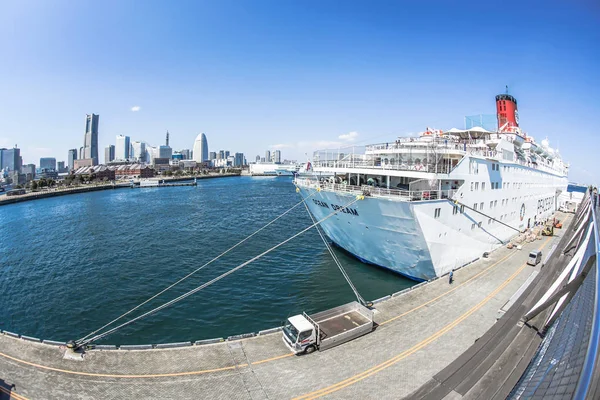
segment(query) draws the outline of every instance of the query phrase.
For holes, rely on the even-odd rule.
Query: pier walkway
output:
[[[509,311],[519,294],[527,291],[526,285],[539,282],[549,269],[526,265],[529,251],[542,249],[545,258],[567,231],[573,216],[559,217],[565,221],[565,228],[555,231],[555,236],[524,244],[522,250],[499,248],[488,257],[454,272],[455,282],[450,286],[446,277],[407,290],[375,304],[375,320],[379,326],[374,332],[332,349],[303,356],[292,356],[283,343],[280,332],[242,339],[168,349],[132,350],[90,350],[82,357],[65,357],[66,348],[13,337],[8,334],[0,335],[0,399],[9,392],[17,399],[59,398],[63,399],[130,398],[197,399],[300,399],[329,398],[398,399],[412,395],[416,397],[431,395],[444,381],[433,379],[443,372],[450,377],[457,368],[446,369],[494,326],[498,317]],[[442,390],[442,397],[457,398],[463,397],[452,388]]]

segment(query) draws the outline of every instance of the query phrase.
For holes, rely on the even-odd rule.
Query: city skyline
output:
[[[600,105],[592,88],[597,86],[600,34],[597,5],[549,3],[539,8],[509,1],[504,7],[515,12],[499,13],[495,6],[477,3],[427,5],[382,3],[373,6],[349,1],[342,6],[315,2],[313,7],[267,1],[243,9],[233,2],[171,5],[157,2],[140,10],[129,5],[56,2],[51,5],[40,2],[6,4],[0,17],[0,43],[9,62],[0,66],[0,76],[6,77],[0,97],[0,148],[20,144],[24,165],[49,155],[64,160],[68,149],[81,148],[81,116],[92,111],[102,116],[97,149],[105,149],[119,133],[154,144],[162,143],[166,127],[170,129],[172,149],[187,149],[200,131],[209,133],[212,148],[236,147],[249,155],[264,154],[265,149],[286,151],[286,157],[302,161],[316,149],[390,141],[399,136],[418,133],[428,126],[438,129],[463,128],[465,115],[494,114],[494,96],[504,91],[505,84],[518,100],[522,128],[540,142],[547,137],[571,165],[570,181],[599,183],[600,173],[595,167],[594,136],[589,129],[590,117],[599,113]],[[93,60],[79,55],[81,48],[91,46],[98,56]],[[474,34],[471,27],[476,20],[485,20],[488,28]],[[108,33],[85,27],[113,25]],[[165,66],[164,57],[178,61]],[[58,28],[67,24],[73,28],[68,31]],[[571,140],[572,132],[577,132],[577,140]]]

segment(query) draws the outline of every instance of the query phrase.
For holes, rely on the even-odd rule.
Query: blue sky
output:
[[[397,136],[422,131],[428,126],[443,129],[463,127],[465,115],[494,113],[494,96],[507,86],[518,99],[521,127],[540,141],[546,136],[571,164],[571,181],[600,183],[600,168],[596,167],[600,141],[598,131],[600,67],[600,7],[592,1],[557,2],[507,1],[498,2],[308,1],[115,1],[94,2],[70,1],[0,1],[0,146],[20,145],[24,161],[38,164],[40,156],[53,156],[65,161],[68,149],[82,147],[85,113],[100,113],[100,152],[120,134],[160,145],[168,128],[174,149],[191,148],[197,133],[206,132],[210,151],[222,149],[244,152],[249,160],[268,149],[281,148],[283,157],[302,160],[316,148],[394,140]]]

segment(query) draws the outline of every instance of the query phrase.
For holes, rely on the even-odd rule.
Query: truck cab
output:
[[[303,315],[298,315],[288,318],[283,328],[283,338],[284,342],[289,349],[296,354],[303,353],[310,353],[317,349],[317,338],[314,325]]]

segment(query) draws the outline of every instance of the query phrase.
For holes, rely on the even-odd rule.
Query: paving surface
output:
[[[521,251],[501,248],[483,259],[455,272],[453,284],[442,278],[375,305],[375,321],[379,325],[374,332],[332,349],[303,356],[293,356],[286,348],[279,333],[213,344],[171,349],[89,351],[82,357],[65,358],[65,348],[0,335],[0,400],[10,392],[14,399],[115,399],[128,398],[197,399],[310,399],[322,397],[337,399],[357,398],[368,399],[396,399],[408,396],[430,381],[466,351],[495,324],[499,311],[541,265],[532,267],[525,264],[530,250],[540,249],[547,253],[567,229],[555,231],[557,236],[525,244]],[[463,397],[459,392],[449,391],[446,395],[449,399]]]

